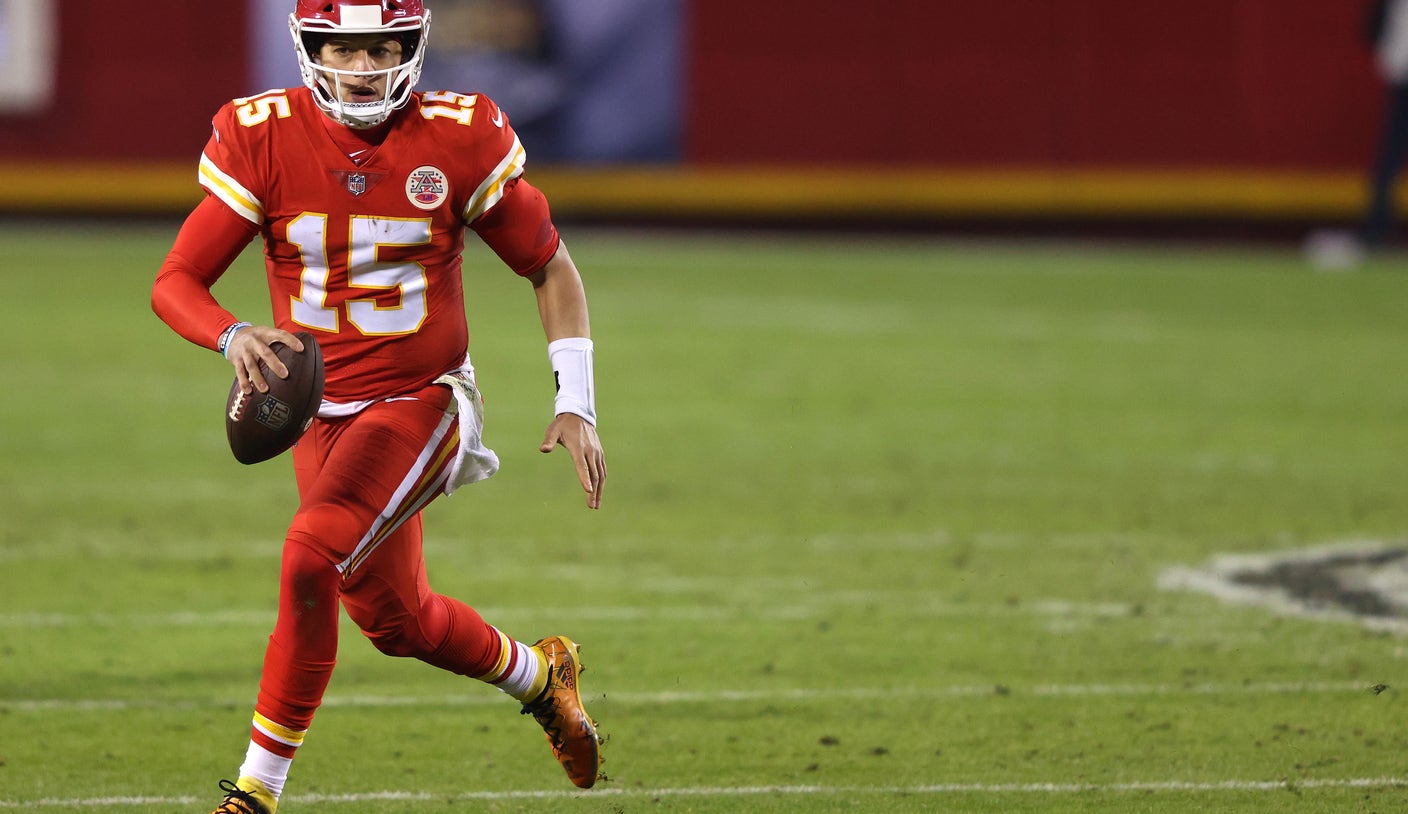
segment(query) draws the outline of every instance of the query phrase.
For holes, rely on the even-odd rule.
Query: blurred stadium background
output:
[[[938,0],[875,0],[871,3],[721,0],[440,0],[433,4],[432,55],[421,87],[487,92],[505,105],[528,146],[532,174],[565,219],[775,223],[851,222],[929,227],[991,225],[1291,226],[1357,219],[1378,137],[1383,93],[1363,33],[1365,4],[1340,0],[1203,0],[1155,5],[1109,0],[1038,0],[993,4]],[[85,213],[159,215],[183,213],[199,196],[193,169],[214,110],[226,99],[298,83],[285,24],[288,0],[201,3],[155,0],[134,15],[130,5],[69,0],[2,0],[0,6],[0,211],[12,215]]]

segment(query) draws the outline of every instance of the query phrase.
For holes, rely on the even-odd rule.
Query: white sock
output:
[[[533,700],[525,696],[531,695],[537,681],[540,669],[540,657],[530,646],[520,642],[511,640],[511,645],[516,650],[513,668],[497,685],[502,691],[519,700]]]
[[[252,777],[262,782],[276,798],[281,795],[293,760],[272,753],[251,741],[244,761],[239,772],[240,777]]]

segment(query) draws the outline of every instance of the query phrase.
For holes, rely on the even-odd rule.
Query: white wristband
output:
[[[548,344],[548,353],[556,382],[555,415],[570,413],[580,416],[595,427],[596,423],[593,364],[593,343],[589,338],[575,337],[556,340]]]

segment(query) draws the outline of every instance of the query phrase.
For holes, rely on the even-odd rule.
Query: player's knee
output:
[[[287,589],[292,591],[300,603],[318,602],[335,603],[340,575],[335,566],[326,555],[294,538],[286,540],[282,555],[282,577]]]
[[[346,508],[335,504],[303,506],[294,517],[287,532],[287,540],[317,554],[326,562],[340,562],[350,555],[360,534],[358,517]]]
[[[377,650],[388,656],[410,658],[421,658],[433,651],[413,617],[405,617],[394,621],[382,623],[362,628],[363,634]]]
[[[414,610],[384,602],[364,603],[357,597],[344,596],[344,605],[349,615],[358,625],[367,639],[381,652],[387,655],[425,660],[433,656],[449,634],[449,625],[441,602],[433,594]]]

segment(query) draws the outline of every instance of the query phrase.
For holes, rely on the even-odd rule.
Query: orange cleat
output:
[[[578,686],[578,676],[583,670],[578,657],[578,645],[566,637],[554,636],[537,641],[533,647],[545,653],[549,671],[547,686],[537,699],[524,705],[522,713],[531,715],[543,728],[555,756],[574,785],[581,788],[591,788],[598,778],[600,769],[600,740],[595,723],[583,708]]]

